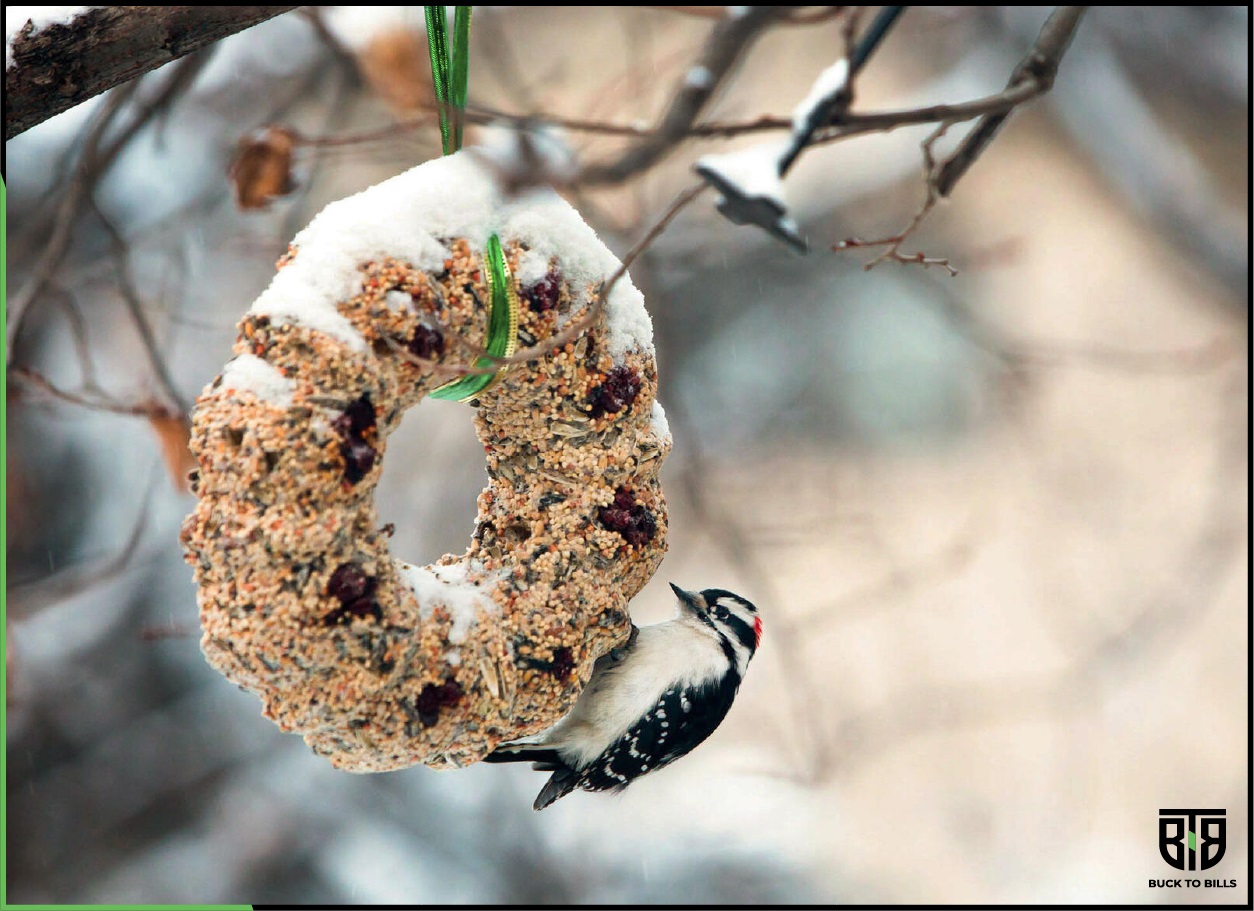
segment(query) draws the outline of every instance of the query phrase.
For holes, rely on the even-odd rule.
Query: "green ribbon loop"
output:
[[[443,154],[452,154],[461,148],[463,136],[464,110],[467,99],[469,53],[469,32],[472,7],[455,6],[452,53],[451,57],[448,42],[446,10],[445,6],[425,6],[425,13],[433,82],[439,114]]]
[[[515,352],[519,322],[519,303],[512,276],[498,236],[494,234],[489,238],[486,254],[487,274],[491,304],[486,352],[493,357],[509,357]],[[481,394],[498,378],[498,373],[466,375],[441,386],[429,393],[432,398],[465,402]],[[491,367],[493,362],[490,358],[480,357],[476,366],[482,368]]]
[[[445,6],[425,6],[425,12],[434,90],[438,104],[443,154],[450,155],[462,148],[464,113],[467,97],[469,54],[469,32],[472,6],[455,6],[452,54],[449,49]],[[493,357],[509,357],[515,351],[519,321],[519,304],[512,277],[498,236],[494,233],[489,239],[485,256],[491,309],[485,350]],[[433,398],[465,402],[482,393],[496,380],[498,372],[464,376],[438,387],[429,394]],[[490,358],[480,357],[476,366],[480,368],[491,367],[494,363]]]

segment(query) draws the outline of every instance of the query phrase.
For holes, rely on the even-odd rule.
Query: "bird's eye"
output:
[[[729,614],[727,609],[721,605],[716,607],[714,612],[716,617],[721,620],[726,620]]]

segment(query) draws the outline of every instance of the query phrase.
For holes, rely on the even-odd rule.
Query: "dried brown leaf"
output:
[[[238,205],[241,209],[250,210],[265,208],[276,198],[286,195],[294,189],[296,184],[292,176],[293,154],[297,139],[296,132],[283,127],[271,126],[240,139],[236,156],[228,172],[228,176],[234,186]]]

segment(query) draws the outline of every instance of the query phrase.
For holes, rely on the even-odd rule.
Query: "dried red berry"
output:
[[[442,353],[444,349],[444,339],[440,331],[420,324],[416,329],[413,337],[408,344],[408,350],[417,357],[424,359],[429,359]]]
[[[607,529],[621,533],[630,526],[631,520],[630,511],[609,507],[603,507],[598,514],[601,522]]]
[[[629,544],[636,547],[642,547],[653,539],[657,530],[656,521],[653,515],[642,505],[632,510],[633,525],[624,535]]]
[[[572,652],[569,647],[562,646],[554,650],[550,670],[552,675],[560,679],[566,679],[573,672],[575,665]]]
[[[462,699],[463,692],[457,681],[449,680],[442,684],[426,684],[415,701],[415,706],[419,720],[425,727],[431,727],[438,722],[440,708],[455,705]]]
[[[543,312],[554,309],[557,305],[560,293],[560,274],[550,270],[542,279],[522,292],[522,297],[527,301],[530,308],[533,312]]]
[[[332,421],[332,427],[343,439],[339,450],[345,461],[345,476],[350,483],[356,484],[373,468],[377,453],[371,443],[364,439],[364,435],[376,429],[376,414],[367,392],[350,404],[346,410]]]
[[[372,469],[376,456],[376,451],[368,444],[363,441],[355,440],[348,440],[341,444],[341,454],[345,460],[345,477],[354,484],[360,481]]]
[[[598,518],[603,527],[618,533],[632,546],[640,547],[653,540],[657,530],[656,520],[652,513],[644,505],[635,503],[634,496],[628,489],[620,488],[616,493],[613,505],[599,508]]]
[[[594,390],[590,397],[591,417],[598,418],[608,413],[617,413],[628,407],[633,403],[643,383],[636,371],[628,365],[615,367],[608,375],[605,382]]]
[[[356,600],[370,593],[375,588],[376,582],[358,565],[354,563],[345,563],[338,567],[329,579],[327,587],[327,593],[345,604]]]
[[[368,393],[363,393],[360,397],[350,404],[343,414],[334,419],[332,426],[339,433],[344,436],[359,436],[376,427],[376,414]]]

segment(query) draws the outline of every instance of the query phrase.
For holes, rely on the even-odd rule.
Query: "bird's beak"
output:
[[[706,607],[704,599],[699,593],[686,591],[680,588],[673,583],[669,583],[672,589],[679,600],[682,610],[688,613],[695,615],[702,613]]]

